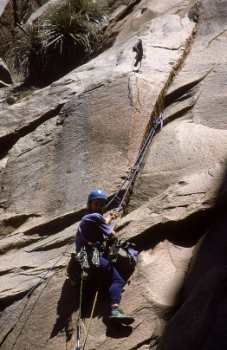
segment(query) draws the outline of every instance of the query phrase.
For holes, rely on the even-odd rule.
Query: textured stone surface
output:
[[[87,188],[103,185],[108,191],[113,191],[135,156],[157,97],[159,89],[162,89],[172,70],[170,62],[175,63],[182,57],[185,42],[191,34],[194,26],[186,17],[182,19],[175,15],[168,14],[156,19],[145,29],[142,35],[146,51],[147,59],[145,59],[142,74],[131,72],[133,59],[132,46],[135,41],[133,38],[115,46],[93,60],[47,88],[36,92],[32,98],[26,98],[11,106],[1,112],[2,127],[0,137],[0,142],[6,150],[10,149],[7,155],[7,166],[3,161],[3,186],[1,194],[1,206],[9,212],[22,213],[29,211],[29,214],[53,216],[57,211],[61,213],[77,210],[86,199]],[[151,30],[153,40],[168,40],[160,29],[168,24],[180,35],[173,36],[169,45],[178,46],[178,50],[165,50],[158,63],[158,53],[163,52],[162,48],[153,48],[150,42]],[[159,62],[161,72],[156,75],[156,66]],[[31,198],[31,190],[36,197],[36,202]],[[153,69],[154,75],[146,74]],[[157,58],[150,61],[149,56]],[[45,136],[46,126],[49,134]],[[25,187],[27,181],[31,184]],[[35,164],[31,168],[31,161]],[[58,116],[57,122],[53,119]],[[41,125],[45,121],[45,127]]]
[[[212,4],[206,1],[201,3],[201,15],[197,33],[190,52],[181,70],[167,92],[165,116],[166,122],[176,120],[168,126],[157,136],[147,157],[144,169],[138,181],[135,193],[135,206],[138,206],[140,200],[158,194],[172,184],[178,182],[181,193],[185,195],[199,191],[208,191],[216,180],[226,158],[227,145],[225,140],[227,119],[224,112],[226,110],[224,73],[226,61],[222,53],[226,44],[225,19],[225,2]],[[133,200],[130,205],[134,206]]]
[[[125,312],[134,314],[136,319],[132,327],[120,329],[108,327],[108,301],[100,296],[87,342],[87,349],[116,350],[155,349],[168,320],[178,304],[178,310],[165,330],[160,346],[164,349],[213,349],[216,335],[220,335],[225,343],[224,329],[225,311],[225,259],[224,222],[215,226],[210,214],[215,191],[220,181],[227,150],[226,105],[223,86],[226,58],[222,53],[225,46],[226,2],[202,0],[201,13],[196,34],[195,25],[187,16],[189,9],[191,17],[196,18],[196,6],[190,11],[191,1],[154,1],[135,1],[134,6],[118,8],[110,28],[117,33],[114,45],[94,59],[47,87],[18,100],[11,106],[1,105],[0,120],[0,181],[1,185],[0,204],[1,221],[0,226],[0,347],[4,350],[33,348],[49,350],[74,349],[78,300],[78,291],[66,281],[65,270],[70,252],[74,250],[73,237],[89,190],[96,186],[104,187],[110,194],[115,191],[135,159],[149,120],[158,103],[165,106],[165,126],[154,138],[135,186],[128,214],[117,223],[116,232],[122,238],[134,240],[140,251],[138,266],[123,294],[122,305]],[[134,55],[131,48],[139,37],[143,39],[144,55],[141,72],[133,72]],[[209,334],[211,313],[216,315],[217,325]],[[196,244],[210,227],[211,232],[195,250]],[[71,339],[66,337],[73,325],[74,332]],[[190,265],[190,273],[184,282],[193,253],[194,258]],[[160,96],[168,88],[165,102]],[[191,326],[195,318],[198,322]]]
[[[194,264],[186,282],[184,293],[184,302],[176,314],[169,323],[167,327],[159,349],[182,349],[183,342],[183,349],[224,349],[227,343],[225,327],[227,307],[226,302],[226,255],[225,251],[226,243],[226,218],[219,216],[219,220],[212,225],[209,232],[203,240],[198,251]]]

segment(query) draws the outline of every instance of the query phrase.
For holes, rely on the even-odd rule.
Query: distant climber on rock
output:
[[[105,206],[107,203],[107,195],[103,190],[98,189],[91,192],[88,197],[87,207],[88,213],[82,219],[77,230],[75,242],[77,255],[78,255],[85,250],[89,259],[86,259],[92,264],[94,264],[96,269],[101,273],[106,281],[108,281],[108,292],[111,304],[110,317],[109,315],[110,320],[116,321],[127,325],[133,323],[134,318],[130,316],[126,316],[119,307],[123,286],[125,285],[125,281],[108,257],[106,250],[106,242],[110,242],[116,239],[112,226],[110,225],[111,221],[117,217],[117,214],[113,212],[109,214],[105,219],[103,215]]]
[[[143,56],[143,48],[142,41],[140,38],[133,47],[132,49],[135,53],[136,51],[135,62],[134,67],[137,67],[139,63],[140,65],[138,71],[141,69],[141,65]]]

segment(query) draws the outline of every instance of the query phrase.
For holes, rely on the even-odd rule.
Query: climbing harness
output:
[[[163,127],[163,112],[156,118],[154,118],[150,129],[141,146],[138,154],[133,166],[131,167],[128,175],[123,181],[115,195],[109,200],[105,207],[107,211],[110,207],[110,206],[117,202],[117,206],[114,210],[118,212],[124,211],[124,209],[127,205],[128,199],[132,191],[136,178],[138,174],[141,169],[146,153],[152,141],[154,136],[158,129]],[[90,317],[84,341],[82,348],[80,347],[81,339],[81,318],[82,298],[82,294],[84,277],[83,276],[84,272],[82,267],[81,281],[80,292],[80,303],[78,316],[77,321],[77,332],[76,345],[75,350],[84,350],[85,348],[92,320],[96,304],[98,295],[98,290],[96,292],[92,307],[92,311]],[[133,259],[137,258],[132,256],[131,258],[133,263],[137,264]],[[125,252],[130,247],[125,246]],[[120,251],[120,246],[118,246],[118,255]],[[122,259],[127,257],[122,255]],[[87,261],[85,257],[85,266]],[[117,222],[114,219],[113,222]],[[83,261],[81,265],[83,267]]]
[[[110,247],[110,250],[108,255],[109,261],[111,261],[114,265],[118,272],[119,271],[122,277],[127,281],[130,277],[134,271],[138,261],[138,255],[139,253],[137,249],[136,251],[136,245],[133,243],[128,241],[118,240]]]

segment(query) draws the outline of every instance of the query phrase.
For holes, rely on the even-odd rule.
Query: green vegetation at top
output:
[[[37,35],[40,42],[41,48],[45,54],[50,47],[55,47],[61,56],[63,53],[63,48],[68,39],[70,40],[72,45],[79,46],[84,49],[85,52],[92,53],[98,40],[98,34],[102,17],[102,12],[97,3],[92,0],[67,0],[65,4],[64,4],[55,11],[54,11],[38,25]]]
[[[108,3],[91,0],[66,0],[60,6],[54,7],[43,17],[25,29],[23,35],[20,35],[14,47],[13,57],[15,57],[14,62],[14,66],[17,71],[23,71],[26,78],[27,82],[44,85],[58,78],[69,71],[76,66],[86,61],[86,59],[99,50],[103,39],[102,29],[105,14],[108,9]]]

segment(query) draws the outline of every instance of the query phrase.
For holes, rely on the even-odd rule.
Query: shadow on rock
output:
[[[72,316],[74,312],[78,310],[80,306],[80,284],[74,285],[71,280],[67,278],[64,283],[62,289],[60,298],[58,302],[57,309],[57,318],[50,337],[51,338],[55,337],[60,331],[64,330],[66,335],[66,339],[68,342],[71,338],[75,329],[75,324],[73,324]],[[97,278],[93,276],[88,281],[84,282],[82,293],[81,318],[89,318],[91,314],[97,288]],[[95,313],[93,317],[98,316],[104,317],[103,316],[107,310],[100,308],[96,307]],[[102,298],[102,304],[103,302],[103,291],[99,290],[99,299]]]
[[[212,209],[206,208],[207,209],[202,209],[181,220],[164,223],[159,223],[145,230],[142,234],[137,237],[131,239],[131,241],[135,243],[139,251],[149,250],[147,249],[153,248],[157,245],[162,241],[167,240],[172,243],[184,247],[193,247],[198,241],[205,233],[210,225],[212,221]]]
[[[114,324],[109,321],[109,314],[110,312],[108,296],[108,284],[109,282],[107,276],[103,276],[102,272],[94,271],[84,283],[82,294],[81,317],[83,319],[88,319],[91,317],[92,309],[94,305],[96,292],[98,291],[98,298],[94,309],[93,318],[97,317],[102,319],[107,328],[106,333],[109,337],[118,338],[123,338],[129,336],[132,331],[132,327]],[[51,333],[50,338],[57,336],[59,332],[65,330],[66,341],[70,341],[75,330],[75,322],[73,322],[72,317],[73,313],[79,309],[80,303],[80,284],[74,285],[68,277],[63,284],[60,298],[57,307],[57,318],[55,324]]]
[[[102,320],[106,327],[106,336],[113,338],[125,338],[129,336],[132,332],[133,327],[120,324],[115,322],[111,322],[109,318],[110,309],[108,301],[108,298],[106,290],[105,285],[102,285],[102,287],[99,292],[99,297],[97,301],[95,316],[99,316],[102,315]]]
[[[211,212],[211,220],[209,220],[209,226],[206,234],[200,242],[195,256],[193,257],[191,267],[183,287],[182,302],[178,310],[169,322],[166,328],[158,350],[206,350],[227,349],[227,335],[226,331],[227,317],[227,236],[227,218],[226,214],[227,206],[227,164],[225,170],[218,192],[217,190],[216,200]]]
[[[127,326],[122,324],[114,324],[108,321],[108,320],[105,323],[107,327],[106,332],[106,336],[114,338],[125,338],[131,335],[133,329],[131,326]]]
[[[62,289],[60,298],[58,302],[57,309],[57,318],[50,337],[51,338],[55,337],[58,333],[64,329],[65,331],[67,341],[68,340],[70,340],[72,336],[73,332],[72,317],[73,312],[74,312],[78,309],[79,305],[80,295],[80,290],[78,286],[73,286],[70,280],[67,278],[64,283]]]

